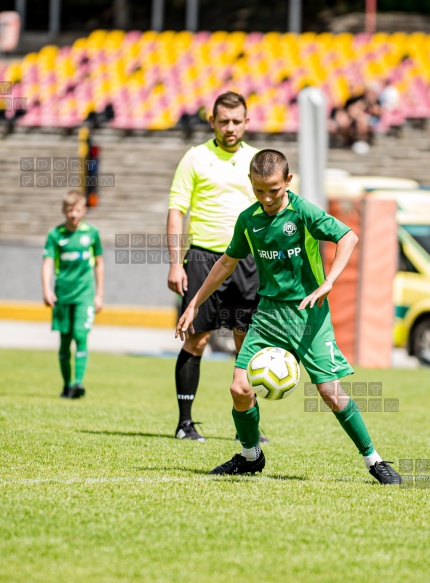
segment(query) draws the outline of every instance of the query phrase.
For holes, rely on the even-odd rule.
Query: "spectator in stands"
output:
[[[397,110],[400,105],[400,95],[398,90],[395,86],[390,79],[384,80],[384,86],[379,96],[379,102],[380,100],[382,110],[391,112]]]
[[[352,96],[346,101],[345,108],[352,121],[352,135],[353,143],[358,142],[364,142],[371,144],[373,140],[374,126],[379,122],[381,114],[381,105],[378,96],[377,86],[373,84],[365,87],[363,92]]]
[[[337,143],[342,146],[347,147],[351,146],[353,142],[353,130],[352,119],[344,107],[337,106],[332,108],[328,121],[328,130],[332,140],[332,144]]]
[[[10,134],[13,133],[17,120],[23,116],[27,113],[27,109],[20,107],[14,108],[12,115],[8,115],[7,101],[5,99],[1,99],[1,94],[0,96],[0,126],[2,126],[2,136],[5,137]],[[20,85],[20,81],[14,84],[14,88]]]
[[[107,123],[112,120],[115,116],[113,105],[109,103],[104,107],[103,111],[99,112],[92,110],[89,112],[87,117],[83,122],[89,127],[95,129],[102,127]]]
[[[346,102],[344,107],[337,107],[332,109],[329,121],[329,132],[334,136],[340,136],[343,145],[352,147],[358,153],[363,153],[368,150],[368,146],[373,142],[374,128],[379,123],[381,115],[381,103],[378,96],[378,87],[373,84],[365,87],[363,91],[358,88],[352,91],[352,95]]]
[[[195,129],[201,128],[206,130],[208,126],[207,121],[208,115],[205,106],[200,106],[198,110],[193,114],[183,113],[180,118],[178,123],[178,127],[182,128],[184,139],[190,139],[193,134]]]

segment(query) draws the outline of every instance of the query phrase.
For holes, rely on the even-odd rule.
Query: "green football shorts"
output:
[[[307,371],[313,383],[319,383],[333,381],[355,372],[337,346],[332,325],[328,301],[324,301],[323,305],[320,309],[315,305],[312,309],[308,306],[305,310],[298,310],[298,302],[284,302],[276,301],[262,297],[237,359],[235,366],[246,369],[250,360],[255,353],[268,346],[275,346],[283,348],[295,354],[300,360]]]
[[[95,313],[94,304],[92,303],[61,304],[58,300],[55,304],[52,314],[52,330],[58,331],[62,334],[68,334],[72,333],[74,338],[90,331],[94,321]]]

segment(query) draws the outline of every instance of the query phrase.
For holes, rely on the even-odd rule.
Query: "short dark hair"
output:
[[[289,165],[287,159],[283,153],[272,149],[264,149],[255,154],[250,163],[250,174],[254,173],[264,178],[268,178],[280,170],[282,170],[284,180],[288,179],[289,171]]]
[[[245,110],[245,116],[247,113],[247,107],[245,99],[242,95],[231,91],[229,91],[218,96],[215,101],[213,108],[213,117],[215,118],[217,113],[217,109],[219,105],[221,105],[227,108],[232,109],[239,107],[241,104]]]

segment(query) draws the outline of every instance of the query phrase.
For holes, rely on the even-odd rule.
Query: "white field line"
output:
[[[130,483],[177,482],[184,482],[194,478],[183,478],[179,477],[175,478],[161,477],[162,478],[128,477],[114,477],[110,478],[102,477],[98,478],[71,478],[67,479],[53,478],[34,478],[10,480],[0,479],[0,485],[19,485],[42,484],[49,483],[68,484],[81,483],[85,484],[110,483]],[[203,477],[198,479],[206,480],[209,478]]]

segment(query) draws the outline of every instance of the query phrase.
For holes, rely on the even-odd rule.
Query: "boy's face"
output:
[[[215,117],[211,116],[210,119],[211,126],[214,131],[217,144],[226,151],[233,152],[237,150],[249,123],[249,119],[246,117],[245,108],[241,105],[233,109],[218,105]]]
[[[86,205],[84,200],[82,200],[73,205],[65,205],[63,208],[63,212],[65,216],[66,220],[66,228],[69,230],[74,231],[79,225],[86,212]]]
[[[287,206],[288,200],[287,191],[293,176],[292,173],[288,175],[287,180],[284,179],[282,170],[280,168],[277,172],[270,176],[265,178],[255,173],[249,175],[255,196],[262,206],[265,212],[271,216],[276,214]]]

